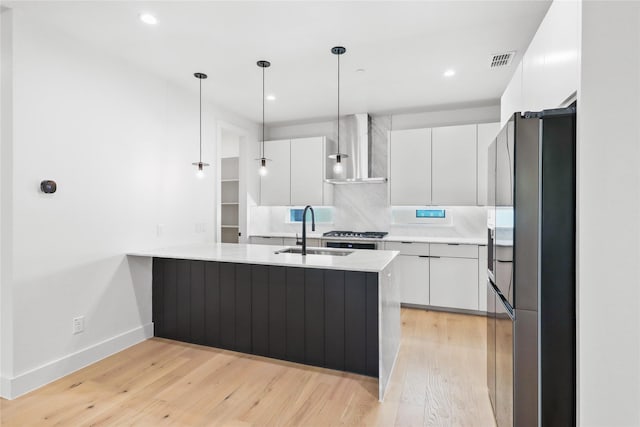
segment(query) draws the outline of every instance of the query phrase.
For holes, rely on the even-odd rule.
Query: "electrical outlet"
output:
[[[204,233],[205,231],[205,227],[206,227],[205,223],[196,223],[195,226],[195,232],[198,233]]]
[[[73,319],[73,334],[78,334],[83,332],[84,330],[84,316],[80,316]]]
[[[157,237],[159,237],[163,236],[164,232],[165,225],[163,224],[157,224],[156,233],[157,231]]]

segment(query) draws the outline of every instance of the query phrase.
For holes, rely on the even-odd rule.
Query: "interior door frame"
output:
[[[246,176],[247,166],[249,133],[246,129],[231,123],[218,119],[217,124],[216,153],[215,157],[216,165],[215,196],[215,227],[214,238],[216,242],[221,242],[221,171],[222,137],[223,131],[231,132],[238,135],[239,153],[239,166],[238,175],[239,181],[238,214],[239,226],[238,230],[239,234],[238,243],[246,242],[248,238],[247,233],[247,181]]]

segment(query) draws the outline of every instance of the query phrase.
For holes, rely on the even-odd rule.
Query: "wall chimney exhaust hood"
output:
[[[327,178],[325,182],[332,184],[370,184],[383,183],[387,182],[387,178],[383,177],[371,177],[371,163],[372,148],[371,133],[371,120],[368,114],[362,113],[347,116],[339,121],[343,127],[340,132],[341,138],[341,144],[344,148],[343,152],[349,156],[342,159],[343,167],[343,172]]]

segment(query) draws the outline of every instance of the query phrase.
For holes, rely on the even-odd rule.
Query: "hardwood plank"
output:
[[[152,338],[12,401],[0,399],[0,425],[5,426],[56,425],[65,426],[91,425],[98,426],[127,425],[237,425],[241,426],[302,425],[352,425],[389,426],[393,425],[464,426],[490,427],[495,425],[485,385],[486,366],[484,342],[486,335],[485,318],[475,316],[402,309],[402,333],[401,348],[384,402],[378,403],[376,378],[164,339]],[[212,272],[205,268],[205,275]]]

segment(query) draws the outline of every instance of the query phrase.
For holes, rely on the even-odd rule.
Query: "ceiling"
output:
[[[261,120],[261,69],[256,66],[257,59],[268,59],[273,65],[266,70],[266,93],[276,95],[276,101],[267,101],[266,122],[281,123],[336,116],[336,57],[330,53],[331,46],[344,45],[348,51],[342,56],[341,111],[345,113],[366,112],[374,113],[428,110],[444,105],[495,103],[499,99],[524,51],[549,7],[550,1],[477,1],[354,1],[245,2],[183,1],[141,2],[137,1],[13,2],[9,6],[22,9],[35,19],[45,21],[109,53],[123,58],[195,92],[198,84],[192,72],[206,72],[210,77],[203,86],[204,95],[226,109],[257,122]],[[491,70],[488,65],[491,54],[512,50],[519,52],[510,66]],[[144,25],[137,17],[143,12],[149,12],[159,20],[156,26]],[[449,78],[442,76],[446,69],[455,69],[456,75]]]

